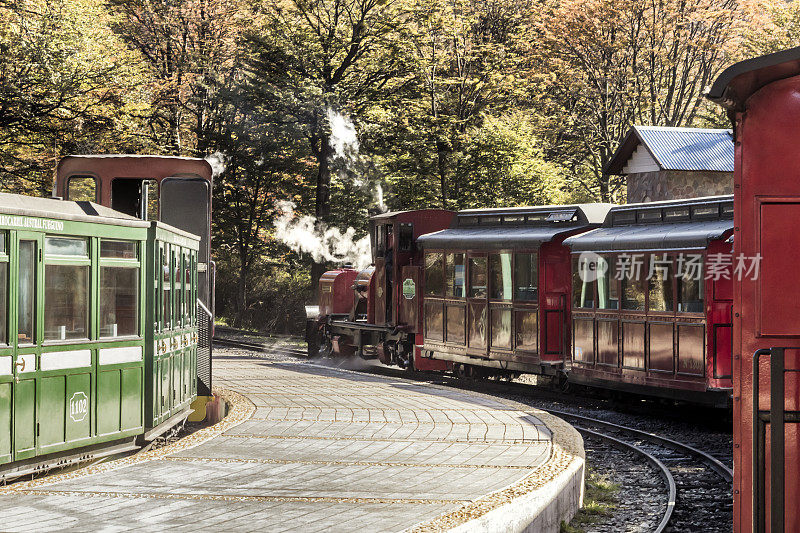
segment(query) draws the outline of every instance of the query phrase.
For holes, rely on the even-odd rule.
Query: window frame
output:
[[[173,299],[171,283],[172,283],[171,251],[170,244],[160,240],[158,248],[159,252],[156,258],[158,262],[158,290],[159,296],[158,300],[159,314],[159,331],[163,333],[171,330],[174,326]],[[165,268],[167,275],[167,280],[164,279]],[[169,300],[165,302],[165,296],[168,296]],[[168,313],[165,313],[165,307]]]
[[[541,278],[540,249],[532,250],[522,249],[512,251],[512,297],[511,301],[516,305],[532,305],[539,306]],[[517,272],[517,261],[519,255],[530,255],[534,258],[536,266],[536,298],[529,300],[517,298],[518,283],[516,274]]]
[[[666,251],[668,252],[654,252],[647,255],[647,272],[650,273],[650,263],[655,255],[660,259],[663,259],[664,255],[670,256],[668,277],[672,277],[672,281],[670,285],[672,310],[661,310],[651,309],[651,300],[650,296],[652,279],[646,279],[646,311],[648,316],[661,317],[675,317],[678,306],[676,288],[677,288],[676,263],[676,256],[683,252]]]
[[[94,311],[92,299],[93,293],[93,282],[95,273],[92,260],[94,240],[92,237],[83,235],[57,235],[44,233],[41,241],[42,253],[42,269],[41,290],[44,297],[41,303],[42,315],[41,333],[43,346],[54,345],[61,345],[73,343],[83,343],[97,339],[93,329],[92,319]],[[86,291],[86,330],[87,334],[85,337],[70,339],[46,339],[47,311],[46,307],[47,275],[47,266],[71,266],[88,267]],[[86,241],[87,254],[83,256],[48,254],[47,249],[47,241],[49,237]]]
[[[467,254],[465,251],[443,250],[444,264],[444,298],[448,300],[457,300],[462,301],[467,299]],[[455,256],[458,255],[462,256],[462,262],[461,264],[463,268],[462,277],[462,290],[463,294],[460,296],[453,294],[448,294],[450,289],[454,290],[456,286],[455,282],[457,278]],[[448,280],[448,257],[452,255],[453,261],[453,276],[452,280]]]
[[[506,303],[510,304],[514,301],[515,285],[514,275],[515,269],[514,254],[512,250],[493,250],[487,254],[487,298],[490,302],[497,303]],[[502,261],[501,256],[505,254],[509,256],[510,293],[507,298],[494,298],[495,287],[492,272],[492,258],[496,256],[499,262],[501,269],[501,279],[502,277]]]
[[[465,295],[467,300],[482,300],[488,303],[489,295],[489,275],[488,252],[475,252],[467,250],[465,258],[465,273],[466,277],[465,290]],[[485,268],[486,284],[484,288],[485,292],[485,296],[474,296],[471,294],[472,290],[472,259],[484,259],[485,263]]]
[[[578,270],[578,266],[579,254],[571,254],[570,263],[570,289],[572,294],[570,296],[570,307],[573,311],[588,312],[593,312],[597,311],[597,280],[591,281],[592,293],[589,297],[591,298],[592,305],[591,307],[579,306],[575,305],[578,300],[576,300],[575,281],[575,276]],[[583,280],[581,284],[585,284]],[[578,276],[580,278],[579,273]]]
[[[143,263],[144,247],[140,241],[124,239],[114,238],[109,239],[99,238],[97,242],[99,250],[98,257],[98,269],[97,332],[97,336],[100,341],[110,341],[134,339],[142,339],[144,334],[142,330],[142,316],[143,312],[142,305],[143,298],[142,289],[142,282],[143,272],[145,271]],[[102,336],[101,330],[100,307],[100,299],[102,295],[102,268],[137,268],[137,276],[136,289],[137,293],[136,302],[136,327],[137,333],[133,335]],[[113,257],[102,257],[102,241],[121,241],[135,243],[136,259]]]
[[[423,267],[424,281],[423,294],[424,298],[434,298],[443,299],[446,293],[445,266],[445,251],[436,249],[438,250],[426,250],[423,256]],[[441,291],[437,293],[433,293],[429,292],[429,278],[428,257],[434,255],[434,254],[439,255],[439,264],[441,271]]]
[[[75,200],[70,197],[70,184],[72,180],[77,178],[84,179],[88,178],[94,181],[95,198],[91,201],[95,203],[100,203],[98,198],[101,198],[101,187],[102,181],[97,176],[89,174],[74,174],[67,177],[65,181],[64,192],[65,200],[72,201],[81,201],[79,200]]]

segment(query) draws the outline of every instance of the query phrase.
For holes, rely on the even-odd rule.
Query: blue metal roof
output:
[[[620,174],[639,143],[643,144],[663,170],[734,172],[734,148],[732,131],[725,129],[705,129],[647,126],[634,126],[613,157],[606,166],[606,174]]]

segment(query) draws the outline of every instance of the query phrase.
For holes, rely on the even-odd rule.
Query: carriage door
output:
[[[12,331],[14,331],[16,348],[13,367],[14,381],[13,406],[14,434],[14,459],[19,460],[34,456],[36,452],[37,436],[37,414],[35,409],[37,390],[37,361],[40,350],[40,337],[38,331],[40,294],[38,281],[41,277],[42,240],[41,235],[18,232],[17,259],[12,279],[17,279],[16,290],[16,296],[12,301]]]

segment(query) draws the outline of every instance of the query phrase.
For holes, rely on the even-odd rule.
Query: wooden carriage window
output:
[[[487,307],[485,303],[477,302],[469,302],[469,346],[473,348],[486,348],[486,341]]]
[[[191,325],[191,306],[192,300],[191,295],[192,283],[190,266],[191,264],[191,257],[187,254],[183,254],[183,269],[184,275],[183,279],[184,297],[183,301],[184,305],[184,321],[185,325]]]
[[[407,252],[412,251],[414,242],[413,239],[413,225],[410,223],[400,223],[399,228],[399,252]]]
[[[450,343],[465,344],[465,313],[466,309],[463,304],[457,304],[455,305],[447,305],[446,310],[446,340]]]
[[[497,348],[502,348],[511,349],[511,322],[512,310],[509,308],[494,308],[490,310],[491,322],[491,346]]]
[[[45,237],[45,275],[44,340],[68,340],[89,338],[89,284],[90,264],[87,239],[54,237]]]
[[[20,240],[18,255],[18,277],[17,281],[18,287],[18,316],[17,327],[18,343],[23,344],[29,344],[34,342],[34,336],[36,313],[36,241],[28,240]]]
[[[702,257],[698,255],[694,260],[696,264],[690,268],[684,262],[677,278],[678,308],[678,312],[691,313],[702,313],[704,310],[705,284]]]
[[[518,311],[516,314],[516,348],[522,350],[533,351],[537,351],[538,335],[538,313],[535,311]]]
[[[100,243],[100,258],[99,329],[101,338],[138,335],[139,331],[139,280],[140,270],[138,250],[138,243],[134,241],[114,240],[103,239]]]
[[[45,241],[45,254],[48,256],[66,256],[88,258],[88,242],[86,239],[54,237],[47,237]]]
[[[648,286],[649,297],[648,300],[648,311],[670,312],[674,310],[673,293],[673,256],[666,254],[661,255],[652,255],[650,258],[650,264]]]
[[[489,254],[490,292],[491,299],[496,300],[511,300],[512,296],[512,266],[511,253]]]
[[[425,295],[430,296],[443,296],[444,292],[444,277],[443,254],[440,252],[429,252],[425,254]]]
[[[515,253],[514,268],[515,299],[522,301],[538,301],[538,254],[534,253]]]
[[[469,257],[469,280],[470,284],[469,289],[469,297],[474,298],[486,298],[487,294],[487,262],[486,257]]]
[[[139,266],[107,265],[102,265],[100,280],[100,317],[99,324],[101,338],[138,335],[139,303],[138,293],[139,283]]]
[[[640,269],[629,267],[626,272],[621,272],[620,289],[622,300],[622,309],[626,310],[641,311],[645,310],[646,291],[643,277],[647,273],[644,269],[647,265],[643,265]]]
[[[443,329],[444,323],[444,314],[443,303],[440,301],[427,301],[425,304],[424,316],[425,326],[425,338],[440,341],[444,340],[444,333]]]
[[[171,328],[171,291],[170,252],[167,244],[165,244],[161,251],[162,290],[162,326],[164,330]]]
[[[594,308],[594,288],[595,282],[588,275],[588,266],[585,262],[581,262],[579,256],[574,256],[572,263],[572,280],[573,302],[573,307],[578,308]]]
[[[181,258],[180,249],[176,246],[172,246],[172,265],[173,297],[174,300],[173,309],[173,321],[174,327],[179,328],[182,324],[182,313],[183,307],[182,300],[183,292],[182,287],[181,264]]]
[[[446,297],[464,298],[465,294],[465,266],[463,253],[446,253],[445,258]]]
[[[101,258],[126,259],[138,259],[138,246],[136,242],[132,241],[111,240],[103,239],[100,245],[100,252]]]
[[[385,225],[376,225],[375,227],[376,239],[375,237],[376,247],[376,252],[378,256],[382,256],[385,252],[386,246]]]
[[[615,278],[616,270],[616,257],[609,255],[598,257],[598,277],[597,281],[598,297],[598,309],[609,310],[616,310],[619,306],[619,293],[617,279]]]

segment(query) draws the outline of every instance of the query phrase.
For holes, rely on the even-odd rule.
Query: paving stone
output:
[[[0,494],[0,524],[3,531],[225,530],[230,531],[394,531],[404,529],[522,480],[550,458],[552,433],[539,418],[487,397],[454,390],[299,363],[228,357],[214,359],[215,386],[241,393],[255,405],[251,418],[192,448],[179,449],[147,461],[62,480],[30,490]]]

